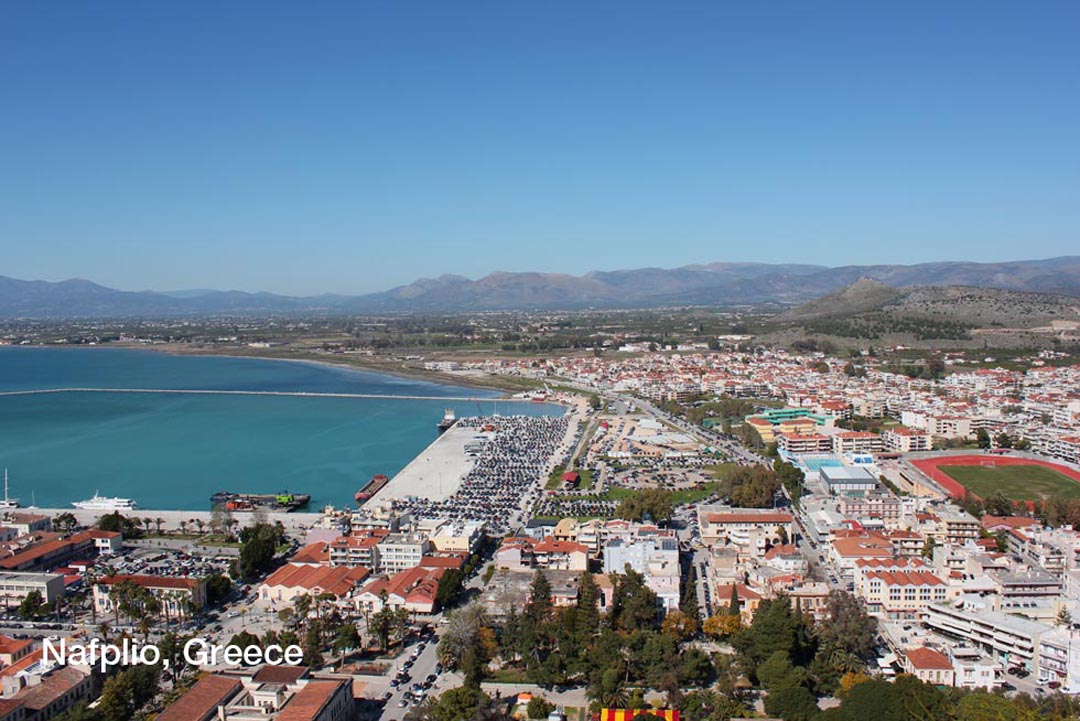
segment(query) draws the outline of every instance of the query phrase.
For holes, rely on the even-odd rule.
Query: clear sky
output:
[[[1080,253],[1080,2],[1064,2],[632,2],[398,1],[383,2],[117,2],[0,3],[0,276],[54,280],[79,276],[124,289],[230,288],[295,293],[374,291],[445,272],[477,277],[496,270],[570,272],[739,260],[841,264],[955,259],[1004,260]]]

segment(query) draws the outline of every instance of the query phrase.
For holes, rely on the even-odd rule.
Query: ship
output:
[[[80,510],[105,511],[131,511],[136,510],[136,503],[131,499],[115,497],[105,497],[100,495],[96,490],[94,496],[87,500],[75,502],[71,505]]]
[[[376,474],[371,480],[358,490],[354,496],[355,501],[361,505],[369,500],[389,482],[389,478],[385,475],[381,474]]]
[[[446,409],[443,418],[437,425],[437,427],[440,433],[444,432],[453,426],[456,421],[456,415],[454,409]]]
[[[18,499],[9,498],[8,485],[8,471],[5,467],[4,474],[4,497],[2,501],[0,501],[0,511],[5,510],[13,510],[21,507]]]
[[[312,497],[308,494],[293,494],[286,490],[272,494],[256,494],[221,491],[214,493],[210,498],[211,504],[214,508],[220,506],[229,511],[253,511],[257,509],[263,509],[290,512],[306,506]]]

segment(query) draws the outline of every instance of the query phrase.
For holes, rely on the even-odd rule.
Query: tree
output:
[[[1003,431],[994,437],[995,443],[999,448],[1006,449],[1011,449],[1013,446],[1013,438]]]
[[[921,556],[926,559],[932,559],[934,550],[936,546],[936,542],[933,536],[928,535],[925,540],[921,552]]]
[[[669,520],[673,512],[673,507],[670,493],[662,489],[652,488],[639,491],[621,502],[615,512],[616,517],[628,520],[641,521],[647,519],[657,523],[662,523]]]
[[[22,601],[18,609],[19,616],[24,620],[30,620],[39,617],[47,605],[40,591],[36,590],[31,590]]]
[[[1066,606],[1062,606],[1056,616],[1055,621],[1055,625],[1066,627],[1072,626],[1072,617],[1070,612]]]
[[[207,601],[211,604],[215,604],[225,600],[229,596],[232,591],[233,585],[231,579],[222,574],[215,574],[207,577],[206,582]]]
[[[661,625],[662,632],[681,642],[688,640],[698,633],[698,623],[695,619],[678,610],[668,612]]]
[[[712,638],[721,639],[726,639],[740,631],[742,628],[741,617],[724,614],[717,614],[705,620],[702,631]]]
[[[781,718],[785,721],[811,721],[817,718],[820,713],[814,696],[805,686],[788,684],[769,692],[764,701],[764,707],[767,714]]]
[[[991,437],[988,431],[984,428],[979,428],[976,432],[976,441],[979,448],[984,449],[989,449],[992,445]]]
[[[78,526],[78,522],[75,516],[70,512],[64,512],[54,517],[52,523],[54,530],[60,533],[70,533]]]
[[[526,709],[527,717],[531,719],[546,719],[549,714],[555,709],[555,706],[539,695],[535,695],[530,700]]]
[[[866,661],[874,656],[874,639],[876,632],[877,620],[869,615],[860,601],[853,595],[844,591],[834,590],[829,593],[827,601],[828,616],[821,622],[818,633],[821,644],[835,647]]]
[[[733,583],[731,586],[731,592],[728,605],[726,611],[726,615],[731,616],[737,616],[741,617],[741,613],[737,585]]]
[[[334,642],[334,648],[339,652],[343,653],[351,649],[359,649],[361,646],[361,638],[359,633],[355,624],[349,623],[338,627],[337,633]]]
[[[267,523],[257,523],[241,530],[240,537],[241,544],[239,557],[236,563],[237,576],[244,580],[251,580],[270,567],[283,534],[278,526]]]
[[[304,640],[302,647],[303,653],[303,664],[310,667],[322,666],[323,662],[323,658],[321,652],[321,631],[319,623],[309,623],[305,631]]]

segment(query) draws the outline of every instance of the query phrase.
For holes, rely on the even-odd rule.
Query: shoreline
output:
[[[309,364],[318,366],[379,374],[406,380],[424,381],[444,386],[453,386],[467,389],[497,391],[503,393],[498,399],[511,399],[513,393],[529,390],[526,386],[518,385],[500,376],[488,375],[483,377],[463,376],[407,366],[390,361],[383,362],[373,361],[365,362],[366,356],[350,356],[355,362],[339,361],[308,357],[290,357],[273,353],[258,352],[265,349],[217,348],[210,346],[183,344],[145,344],[116,342],[105,344],[72,346],[60,345],[31,345],[22,347],[37,348],[115,348],[127,350],[143,350],[177,356],[209,356],[278,361]],[[309,351],[299,351],[298,354],[315,355]]]
[[[210,356],[303,363],[334,368],[378,374],[409,380],[425,381],[438,385],[480,390],[500,391],[503,395],[497,398],[510,400],[513,393],[528,391],[530,386],[517,384],[502,376],[488,375],[482,377],[462,376],[392,363],[366,362],[346,362],[307,357],[297,357],[257,352],[264,349],[243,349],[234,347],[220,350],[211,346],[184,344],[147,344],[117,342],[113,343],[75,345],[61,344],[31,344],[20,346],[7,346],[11,348],[48,349],[103,349],[140,350],[176,356]],[[305,355],[311,352],[299,351]]]

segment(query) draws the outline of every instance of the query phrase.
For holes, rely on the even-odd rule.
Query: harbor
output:
[[[470,446],[481,442],[482,434],[477,429],[458,423],[443,432],[414,459],[372,497],[374,501],[390,498],[420,497],[436,501],[445,500],[457,491],[463,479],[475,465],[475,457],[467,451]]]

